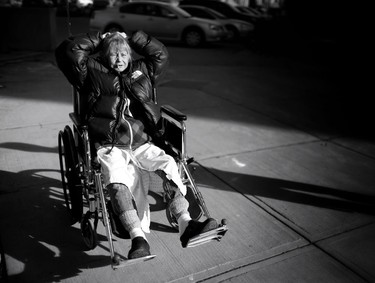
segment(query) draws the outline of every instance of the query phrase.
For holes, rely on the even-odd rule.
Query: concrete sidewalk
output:
[[[188,146],[190,155],[196,158],[194,175],[210,211],[214,218],[228,218],[229,231],[222,241],[190,249],[182,249],[176,233],[169,227],[160,195],[151,194],[152,230],[148,237],[152,250],[157,256],[154,260],[115,271],[110,268],[108,247],[102,223],[98,227],[98,247],[90,251],[84,250],[78,223],[70,227],[63,199],[57,153],[57,133],[70,123],[67,113],[71,112],[71,88],[54,64],[53,54],[45,53],[7,55],[0,59],[0,96],[1,102],[0,125],[0,232],[7,273],[1,280],[12,282],[375,282],[375,142],[367,135],[351,130],[345,119],[349,105],[338,100],[337,87],[340,82],[332,72],[339,69],[329,62],[306,61],[255,53],[241,46],[231,45],[190,50],[171,45],[171,66],[159,89],[159,103],[172,105],[188,115]],[[131,245],[127,240],[116,239],[115,246],[124,256]],[[333,104],[342,106],[332,111]]]

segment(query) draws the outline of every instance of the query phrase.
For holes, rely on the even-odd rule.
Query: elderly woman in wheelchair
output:
[[[188,168],[188,159],[185,151],[185,115],[169,106],[159,107],[156,101],[155,86],[168,65],[168,52],[162,43],[139,30],[130,37],[123,33],[118,32],[102,34],[98,32],[71,36],[59,45],[55,53],[58,66],[74,88],[75,111],[70,116],[74,123],[74,134],[68,125],[59,135],[60,164],[62,171],[63,185],[67,203],[76,219],[82,222],[81,227],[83,231],[87,230],[87,218],[96,215],[96,224],[100,210],[107,229],[107,235],[111,242],[111,231],[107,215],[113,213],[117,220],[129,235],[132,243],[128,256],[128,260],[152,257],[145,232],[149,232],[150,216],[147,196],[151,179],[149,174],[146,181],[142,177],[144,172],[152,173],[163,187],[168,204],[168,221],[179,231],[182,247],[188,247],[207,242],[213,239],[218,240],[224,235],[227,229],[224,222],[219,225],[216,220],[210,217],[201,195],[195,185]],[[198,221],[202,213],[192,216],[186,196],[189,189],[207,218],[204,222]],[[82,194],[88,199],[90,210],[82,219],[83,204]],[[112,260],[118,260],[111,245]],[[110,205],[106,208],[106,192],[110,200]],[[133,58],[135,52],[140,55],[138,59]],[[101,204],[92,202],[97,197]]]

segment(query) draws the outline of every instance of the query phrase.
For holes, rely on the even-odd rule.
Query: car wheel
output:
[[[237,40],[239,36],[238,30],[235,27],[231,26],[226,26],[226,28],[228,32],[228,40],[231,41]]]
[[[204,42],[204,36],[202,32],[200,30],[196,29],[190,29],[186,31],[183,36],[183,40],[187,46],[192,47],[196,47],[200,45]]]
[[[104,33],[109,32],[124,32],[123,28],[119,25],[115,24],[111,24],[109,25],[104,29]]]

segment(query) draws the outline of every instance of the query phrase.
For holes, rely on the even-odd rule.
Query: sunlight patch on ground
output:
[[[5,259],[7,267],[7,270],[8,276],[16,275],[22,273],[25,269],[25,264],[9,255],[5,254]]]
[[[48,249],[53,253],[54,253],[54,257],[60,257],[60,249],[55,246],[52,245],[45,242],[39,241],[40,244]]]
[[[245,167],[246,167],[246,163],[241,162],[235,158],[232,158],[233,163],[238,167],[242,167],[240,168]]]

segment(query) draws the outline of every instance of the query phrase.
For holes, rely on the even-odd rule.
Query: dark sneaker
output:
[[[132,246],[130,250],[128,255],[128,259],[134,259],[144,257],[150,255],[150,247],[147,241],[142,237],[137,237],[132,240]]]
[[[186,247],[189,240],[190,239],[198,235],[209,231],[218,228],[218,224],[216,220],[212,218],[207,218],[204,222],[200,222],[195,220],[190,220],[188,225],[184,232],[180,238],[181,243],[184,248]]]

